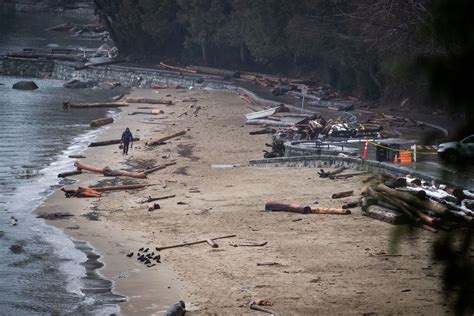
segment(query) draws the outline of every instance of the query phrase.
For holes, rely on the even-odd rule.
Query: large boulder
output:
[[[77,79],[73,79],[63,84],[64,89],[65,88],[76,89],[89,88],[94,86],[95,84],[94,82],[90,81],[84,82]]]
[[[39,88],[35,82],[33,81],[21,81],[14,83],[12,87],[13,89],[24,90],[34,90]]]

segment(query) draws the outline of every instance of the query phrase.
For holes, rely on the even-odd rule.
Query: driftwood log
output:
[[[402,214],[399,212],[376,205],[372,205],[368,207],[366,211],[362,213],[363,215],[376,219],[395,225],[407,223],[407,217]]]
[[[140,189],[151,185],[136,184],[138,185],[126,185],[110,186],[86,188],[80,187],[74,190],[70,190],[62,188],[61,190],[65,193],[66,197],[100,197],[102,194],[102,192],[112,191],[127,190],[131,190]]]
[[[146,174],[143,172],[132,172],[117,170],[112,170],[112,169],[108,167],[104,167],[103,170],[103,175],[105,176],[114,177],[119,176],[123,176],[142,179],[146,178]]]
[[[164,169],[169,166],[174,165],[177,163],[175,162],[171,162],[163,165],[158,166],[144,170],[143,173],[146,175],[150,174],[156,171]]]
[[[63,178],[75,175],[81,174],[83,172],[80,170],[73,170],[75,171],[71,171],[59,173],[57,177],[59,178]]]
[[[94,120],[90,122],[90,127],[99,127],[105,125],[110,124],[114,122],[114,119],[111,117],[104,117],[106,118],[101,118]]]
[[[118,102],[113,102],[93,103],[79,103],[63,102],[63,107],[66,108],[98,108],[119,107],[125,107],[130,105],[128,103]]]
[[[326,214],[343,215],[347,215],[351,214],[351,211],[348,209],[329,208],[323,208],[317,207],[319,208],[311,208],[311,213],[316,214]]]
[[[173,138],[181,136],[187,133],[185,132],[187,131],[182,131],[175,133],[158,139],[150,141],[146,143],[147,146],[151,146],[163,144],[164,142]]]
[[[322,178],[327,178],[331,176],[334,176],[342,172],[347,169],[346,167],[342,166],[333,171],[327,172],[323,170],[325,169],[320,169],[320,172],[318,172],[319,177]]]
[[[140,97],[127,97],[126,99],[125,97],[125,102],[132,103],[139,103],[144,104],[142,103],[151,104],[160,104],[171,105],[173,104],[171,100],[165,100],[148,98]]]
[[[90,188],[87,188],[79,187],[75,190],[68,190],[63,188],[61,189],[65,194],[66,198],[73,197],[86,197],[84,198],[91,197],[100,197],[102,193],[98,191]]]
[[[155,251],[161,251],[167,249],[182,247],[198,244],[203,243],[207,243],[207,240],[210,240],[208,239],[204,239],[204,240],[196,241],[194,242],[184,243],[168,246],[158,247],[154,248],[157,250]],[[213,238],[210,239],[211,240],[225,239],[228,238],[236,237],[235,233],[234,235],[229,235]]]
[[[332,199],[336,199],[352,196],[354,192],[353,190],[349,191],[346,191],[335,193],[332,195]]]
[[[297,204],[290,204],[282,202],[267,202],[265,205],[265,211],[278,211],[291,212],[305,214],[311,213],[311,207]]]
[[[119,139],[115,140],[103,141],[97,142],[93,142],[89,144],[89,147],[95,147],[104,146],[120,144],[121,142],[121,140]],[[133,142],[138,141],[141,139],[137,138],[133,138]],[[77,157],[80,158],[85,158],[83,157]]]

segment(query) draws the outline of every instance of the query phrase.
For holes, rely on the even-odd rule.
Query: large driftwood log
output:
[[[73,103],[69,102],[65,101],[67,102],[63,102],[63,107],[66,108],[96,108],[117,107],[125,107],[130,105],[128,103],[118,102],[112,102],[92,103]]]
[[[109,167],[105,167],[104,169],[103,167],[103,172],[104,176],[108,176],[112,177],[123,176],[137,178],[143,179],[146,178],[146,174],[143,172],[131,172],[119,170],[113,170]]]
[[[86,165],[81,163],[78,161],[74,163],[74,166],[80,170],[85,170],[97,173],[101,173],[105,176],[123,176],[137,178],[146,178],[146,174],[143,172],[130,172],[118,170],[113,170],[108,167],[102,168],[95,167]]]
[[[90,122],[90,127],[99,127],[105,125],[110,124],[114,122],[114,119],[111,117],[104,117],[106,118],[101,118],[94,120]]]
[[[89,147],[94,147],[105,146],[119,144],[121,143],[121,140],[119,139],[115,140],[103,141],[97,142],[93,142],[89,144]],[[133,142],[138,141],[141,139],[137,138],[133,138]]]
[[[402,214],[399,212],[376,205],[372,205],[368,207],[366,211],[362,213],[363,215],[376,219],[395,225],[399,224],[403,224],[407,222],[407,217]]]
[[[170,139],[180,136],[184,135],[187,132],[185,131],[182,131],[175,133],[158,139],[147,142],[146,145],[149,146],[159,145]]]
[[[278,211],[291,212],[305,214],[311,213],[311,207],[297,204],[290,204],[282,202],[267,202],[265,205],[265,210],[268,211]]]
[[[71,171],[59,173],[57,177],[59,178],[63,178],[75,175],[81,174],[83,172],[80,170],[73,170],[75,171]]]
[[[155,104],[159,104],[172,105],[173,104],[171,100],[165,100],[148,98],[140,97],[127,97],[125,100],[125,102],[132,103],[138,103]]]
[[[311,208],[311,212],[309,213],[318,214],[326,214],[343,215],[347,215],[351,214],[351,211],[348,209],[329,208],[323,208],[319,207],[317,208]]]
[[[102,174],[103,172],[103,168],[100,168],[86,165],[81,163],[82,162],[76,161],[74,164],[75,167],[79,170],[86,170],[91,172],[100,173]]]

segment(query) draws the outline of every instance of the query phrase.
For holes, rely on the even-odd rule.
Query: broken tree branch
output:
[[[156,251],[161,251],[167,249],[182,247],[198,244],[203,243],[207,243],[208,238],[203,240],[187,243],[183,243],[169,246],[159,247],[155,247]],[[211,238],[211,240],[215,240],[229,238],[236,237],[236,235],[227,235],[225,236],[218,237],[214,238]]]

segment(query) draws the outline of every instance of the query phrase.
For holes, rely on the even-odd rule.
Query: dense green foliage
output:
[[[406,77],[406,73],[393,66],[402,60],[444,49],[435,41],[430,23],[431,19],[432,1],[424,0],[260,0],[123,0],[112,1],[94,0],[100,12],[106,17],[114,39],[121,53],[141,60],[156,61],[168,59],[184,63],[198,63],[221,67],[258,70],[279,73],[308,76],[328,82],[340,91],[366,99],[383,99],[400,100],[411,95],[418,95],[425,82],[416,77]]]

